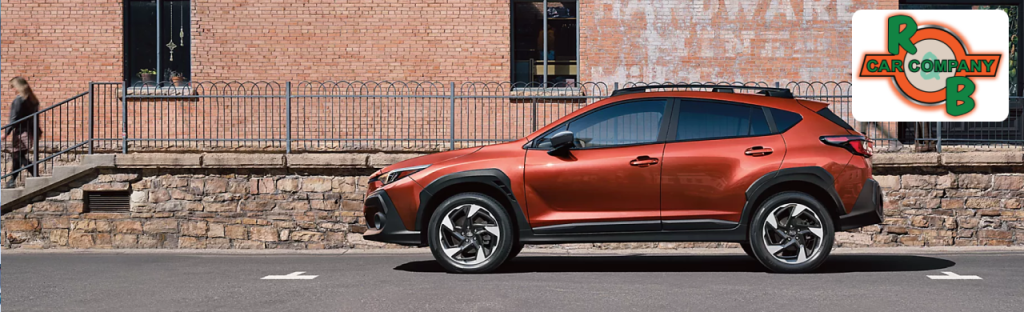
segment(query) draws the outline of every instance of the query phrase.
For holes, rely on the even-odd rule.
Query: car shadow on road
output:
[[[494,273],[576,272],[766,272],[765,268],[755,259],[742,255],[702,255],[668,256],[636,255],[614,256],[535,256],[525,255],[509,261]],[[934,257],[910,255],[832,255],[815,273],[889,272],[932,271],[952,267],[956,263],[952,261]],[[444,273],[444,269],[435,261],[415,261],[400,265],[394,270],[422,273]]]

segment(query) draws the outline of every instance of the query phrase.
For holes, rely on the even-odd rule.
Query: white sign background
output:
[[[1009,53],[1008,16],[1002,10],[859,10],[853,16],[852,41],[852,114],[857,121],[973,121],[1002,122],[1009,116]],[[972,97],[977,105],[970,113],[957,117],[946,114],[945,105],[925,106],[914,104],[897,92],[890,77],[858,77],[865,54],[878,54],[887,53],[887,19],[896,13],[904,13],[914,18],[920,28],[933,21],[948,25],[968,47],[967,54],[988,53],[1002,53],[995,77],[970,77],[977,87]]]

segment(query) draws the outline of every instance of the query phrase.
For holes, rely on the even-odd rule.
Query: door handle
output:
[[[745,151],[745,155],[750,156],[764,156],[772,154],[774,151],[772,148],[768,147],[759,146],[755,146],[750,148],[749,148]]]
[[[638,156],[637,158],[632,160],[630,163],[631,166],[646,167],[653,165],[658,164],[659,160],[660,159],[654,158],[652,158],[648,156]]]

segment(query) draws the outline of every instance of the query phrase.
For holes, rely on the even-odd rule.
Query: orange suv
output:
[[[439,153],[404,161],[372,174],[363,210],[369,227],[365,239],[411,246],[429,246],[440,265],[452,272],[477,273],[493,271],[522,250],[524,244],[623,242],[735,242],[767,268],[777,272],[809,272],[820,266],[833,248],[834,233],[882,222],[882,192],[871,173],[872,142],[829,110],[827,104],[795,99],[789,90],[774,88],[685,86],[653,86],[617,90],[613,96],[579,110],[522,139],[507,143]]]

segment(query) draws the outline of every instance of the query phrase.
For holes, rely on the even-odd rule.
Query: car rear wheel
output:
[[[828,211],[812,196],[799,192],[784,192],[773,196],[763,203],[753,218],[749,233],[750,245],[755,257],[771,271],[782,273],[806,273],[817,269],[828,257],[834,242],[834,228]]]
[[[435,258],[447,271],[455,273],[484,273],[494,271],[508,258],[513,246],[513,231],[509,216],[498,202],[484,194],[474,193],[464,193],[452,197],[440,205],[431,218],[428,234],[429,245]]]
[[[520,243],[516,243],[513,247],[507,259],[507,260],[511,260],[519,255],[525,246],[524,244]]]
[[[756,258],[756,257],[749,242],[741,242],[740,245],[745,254],[752,258]]]

